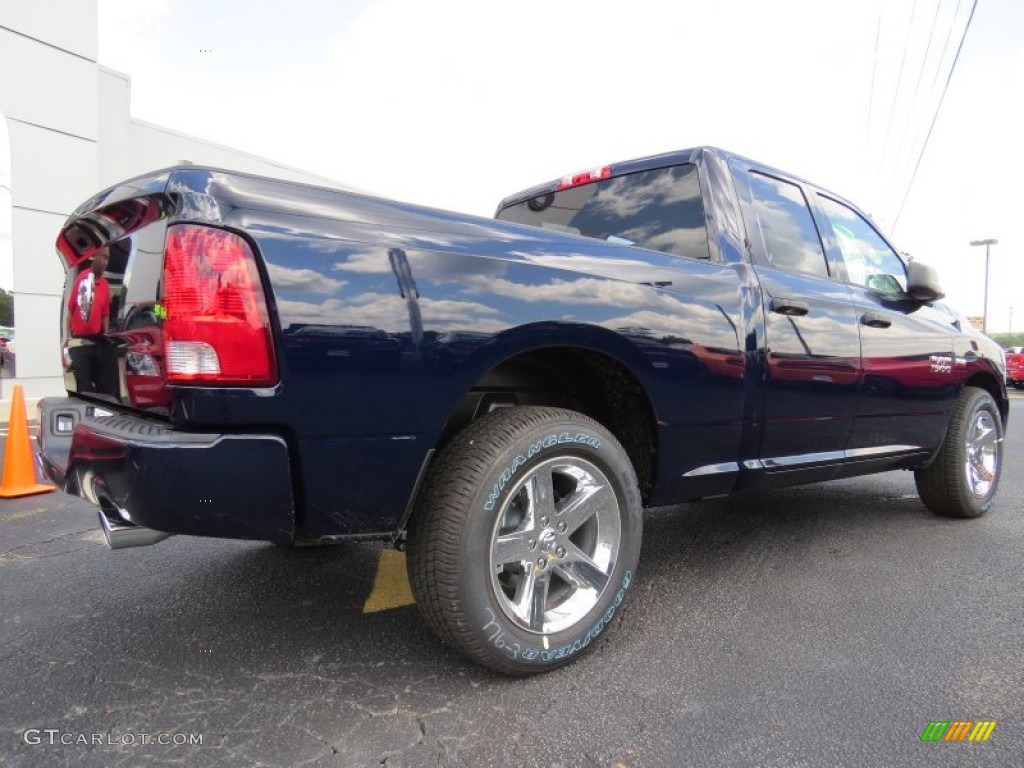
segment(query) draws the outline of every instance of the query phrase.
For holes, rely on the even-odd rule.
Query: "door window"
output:
[[[851,208],[830,198],[819,195],[818,200],[832,230],[836,245],[841,254],[850,282],[884,294],[902,293],[907,289],[905,264],[867,220]]]
[[[819,235],[802,190],[796,185],[752,171],[749,176],[757,223],[768,262],[774,266],[817,276],[828,277],[828,269]]]

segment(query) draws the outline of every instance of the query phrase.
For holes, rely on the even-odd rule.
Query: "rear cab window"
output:
[[[603,240],[615,244],[639,247],[697,259],[709,259],[709,253],[703,202],[696,165],[682,164],[674,166],[625,174],[564,189],[546,192],[510,205],[497,212],[497,219]]]
[[[772,266],[820,277],[829,277],[829,271],[820,237],[806,199],[799,186],[758,172],[749,172],[748,179],[753,205],[754,220],[765,260]]]

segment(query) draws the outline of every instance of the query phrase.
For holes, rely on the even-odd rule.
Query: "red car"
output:
[[[1006,382],[1018,389],[1024,389],[1024,347],[1010,347],[1006,353]]]

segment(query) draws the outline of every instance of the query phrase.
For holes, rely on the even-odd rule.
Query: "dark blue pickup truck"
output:
[[[974,518],[989,509],[998,484],[1007,403],[1001,350],[945,304],[933,269],[901,257],[865,215],[847,201],[804,180],[713,148],[699,148],[598,168],[524,191],[501,202],[494,221],[355,194],[193,166],[158,171],[105,190],[74,211],[57,239],[69,284],[104,249],[112,299],[108,334],[68,341],[117,366],[117,392],[73,391],[41,403],[40,460],[50,478],[96,504],[111,547],[150,544],[172,533],[294,544],[376,538],[407,549],[410,580],[423,617],[441,638],[481,664],[515,675],[559,667],[589,648],[614,618],[635,576],[641,544],[642,508],[896,469],[913,470],[923,504],[940,515]]]

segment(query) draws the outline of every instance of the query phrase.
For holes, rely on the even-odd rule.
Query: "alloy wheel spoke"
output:
[[[997,431],[992,427],[988,425],[979,423],[978,427],[976,430],[976,435],[972,442],[974,446],[980,449],[984,449],[992,447],[997,443],[998,437]]]
[[[536,576],[536,569],[530,564],[526,564],[518,581],[514,595],[511,601],[511,607],[513,611],[523,624],[529,624],[529,613],[531,596],[534,588]]]
[[[575,544],[571,544],[567,547],[566,560],[556,566],[560,575],[576,588],[586,589],[595,592],[600,592],[608,582],[609,576],[595,561]]]
[[[979,458],[971,461],[971,467],[973,476],[979,480],[987,483],[992,481],[994,478],[992,471],[986,466],[983,460]]]
[[[546,610],[546,606],[551,574],[551,570],[542,570],[532,565],[527,567],[526,571],[521,579],[517,589],[514,604],[515,613],[531,631],[542,631]]]
[[[566,535],[571,535],[590,519],[606,510],[617,508],[617,502],[614,494],[607,485],[587,484],[579,488],[573,495],[566,499],[558,513],[558,519],[567,525]]]
[[[530,542],[536,543],[535,532],[530,530],[521,530],[497,537],[494,548],[493,561],[494,565],[499,568],[503,565],[532,561]]]
[[[550,519],[555,512],[553,477],[551,471],[542,471],[532,477],[526,487],[529,500],[529,516],[532,521],[536,521],[544,517]]]

